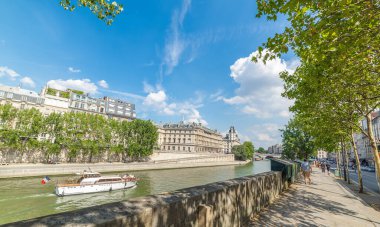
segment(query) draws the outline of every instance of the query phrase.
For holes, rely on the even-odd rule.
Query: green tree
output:
[[[19,110],[15,108],[10,104],[6,104],[4,105],[0,105],[0,148],[2,151],[4,155],[3,156],[7,158],[10,153],[17,149],[19,144],[20,144],[19,139],[20,139],[18,135],[14,129],[14,125],[16,122],[18,111]]]
[[[21,153],[34,151],[39,148],[39,144],[38,137],[42,131],[43,125],[43,116],[40,111],[34,108],[29,109],[19,110],[17,116],[17,120],[15,125],[15,129],[14,129],[17,134],[19,138],[19,142],[20,142],[17,146]]]
[[[252,142],[247,141],[240,145],[236,145],[232,147],[232,152],[235,156],[235,159],[244,161],[247,160],[252,160],[254,153],[254,147],[252,143]]]
[[[64,124],[63,119],[63,115],[56,113],[52,113],[45,117],[43,126],[42,133],[46,136],[40,145],[41,149],[45,154],[46,162],[50,162],[51,160],[50,161],[51,156],[58,156],[61,151],[61,144],[63,140],[62,136],[63,134],[63,130]]]
[[[334,1],[330,0],[322,1],[303,1],[297,0],[283,1],[263,0],[257,1],[259,11],[257,15],[259,17],[266,15],[268,20],[276,20],[279,14],[284,14],[291,23],[281,34],[277,34],[271,38],[259,48],[260,54],[252,60],[263,57],[264,61],[268,60],[287,52],[290,48],[300,59],[301,65],[296,71],[295,76],[286,77],[292,85],[305,83],[320,84],[307,92],[308,95],[318,97],[321,92],[318,87],[326,94],[323,102],[319,102],[321,111],[325,111],[327,106],[332,109],[331,104],[338,104],[336,110],[338,116],[348,113],[365,117],[367,124],[367,130],[359,128],[369,139],[375,161],[377,179],[380,187],[380,160],[372,128],[372,112],[380,105],[380,79],[379,75],[380,71],[380,36],[378,30],[380,23],[380,2],[368,0],[356,1]],[[355,129],[357,124],[356,117],[352,117],[348,122],[352,130],[342,130],[345,134]],[[295,102],[304,102],[296,99]],[[335,135],[342,134],[338,131]]]
[[[104,21],[107,25],[111,25],[114,20],[115,17],[123,11],[123,5],[113,1],[112,2],[104,0],[60,0],[60,5],[66,10],[68,10],[73,11],[76,7],[77,6],[81,7],[85,7],[91,10],[91,12],[97,16],[100,20]]]
[[[258,153],[267,153],[267,152],[263,147],[259,147],[257,150]]]
[[[254,153],[254,148],[253,143],[249,141],[245,141],[243,144],[243,146],[244,146],[247,159],[252,160]]]
[[[139,160],[148,156],[152,154],[154,147],[157,142],[158,138],[158,134],[156,126],[150,121],[146,121],[138,119],[134,119],[130,124],[129,130],[130,136],[128,140],[128,156],[133,160]]]
[[[316,154],[316,147],[312,136],[303,130],[302,125],[297,119],[291,119],[285,127],[285,129],[281,130],[282,134],[282,143],[283,151],[282,155],[285,157],[293,160],[298,158],[299,159],[309,158],[309,156]]]
[[[235,160],[240,160],[244,161],[248,159],[248,158],[245,151],[245,147],[242,145],[236,145],[232,147],[232,153],[234,154],[235,158]]]

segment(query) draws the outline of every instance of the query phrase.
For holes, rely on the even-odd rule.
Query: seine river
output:
[[[108,203],[125,200],[131,198],[171,191],[175,190],[224,180],[269,171],[270,167],[270,161],[260,161],[240,166],[230,166],[208,167],[177,169],[140,171],[130,172],[140,179],[137,187],[126,190],[98,193],[93,194],[58,197],[54,194],[54,181],[66,179],[68,176],[50,176],[51,180],[46,186],[40,183],[41,177],[16,178],[0,180],[0,224],[2,224],[67,211]]]

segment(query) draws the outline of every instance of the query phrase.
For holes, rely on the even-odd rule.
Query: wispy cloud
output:
[[[128,97],[139,100],[143,100],[146,98],[143,96],[131,93],[119,91],[113,90],[101,90],[103,91],[119,95],[123,96]]]
[[[161,65],[161,72],[167,75],[172,73],[173,70],[178,64],[182,54],[188,44],[186,40],[183,36],[181,32],[182,26],[183,26],[183,22],[189,9],[191,5],[191,0],[183,0],[181,8],[174,11],[172,15],[171,21],[171,25],[166,40],[164,50],[164,56],[163,61]]]
[[[69,67],[68,70],[73,73],[79,73],[82,71],[80,69],[76,69],[72,67]]]
[[[25,76],[27,77],[23,77],[20,81],[22,85],[31,87],[32,88],[36,87],[35,86],[35,83],[32,79],[32,78]]]
[[[98,80],[98,85],[103,88],[108,89],[109,87],[108,83],[104,80],[100,80],[99,82]]]
[[[195,92],[196,98],[181,102],[175,102],[170,100],[166,92],[160,85],[152,86],[145,82],[144,85],[144,89],[147,95],[144,99],[142,104],[148,111],[152,111],[156,112],[161,115],[166,116],[183,116],[186,122],[192,122],[201,123],[207,125],[206,120],[200,115],[199,108],[203,106],[202,101],[204,96],[199,92]]]
[[[11,69],[6,66],[0,66],[0,78],[3,77],[7,77],[13,81],[17,79],[16,78],[20,76],[15,70]]]

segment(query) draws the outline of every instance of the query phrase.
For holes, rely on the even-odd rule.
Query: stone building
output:
[[[273,154],[282,154],[282,144],[277,144],[273,145],[269,147],[268,148],[268,153]]]
[[[358,153],[362,155],[359,156],[362,165],[369,165],[369,166],[373,166],[374,165],[374,156],[373,156],[372,147],[371,148],[369,138],[365,135],[361,133],[360,133],[360,136],[359,135],[355,138],[355,141],[357,145]],[[378,151],[380,151],[380,111],[378,110],[372,113],[372,129],[373,129],[373,134],[374,134],[375,140],[378,149]],[[367,123],[366,120],[364,119],[361,121],[361,126],[363,130],[367,131]],[[379,152],[379,156],[380,156],[380,152]]]
[[[46,85],[42,90],[40,94],[41,97],[44,98],[45,102],[44,103],[44,107],[42,112],[46,115],[48,115],[53,112],[58,113],[62,113],[67,112],[69,111],[69,107],[70,101],[69,92],[65,91],[55,90],[57,89],[48,88]]]
[[[79,91],[71,91],[70,94],[70,109],[71,109],[77,112],[84,112],[100,114],[105,114],[105,102],[103,99],[95,98],[89,96]]]
[[[327,152],[322,150],[318,150],[317,153],[317,158],[320,159],[327,159],[328,155],[327,157]]]
[[[221,134],[215,130],[213,130],[196,123],[190,123],[186,124],[183,122],[176,124],[168,124],[158,125],[158,131],[159,135],[158,142],[158,147],[160,151],[171,152],[200,152],[223,153],[223,140]]]
[[[36,108],[42,112],[44,112],[44,105],[45,99],[37,94],[36,92],[20,88],[21,87],[12,87],[8,86],[0,85],[0,104],[5,105],[3,104],[11,103],[15,108],[22,109]]]
[[[132,119],[136,118],[135,108],[135,104],[130,103],[117,99],[113,99],[109,97],[104,97],[103,99],[105,103],[105,109],[106,113],[109,118],[128,119]]]
[[[234,127],[235,126],[231,126],[228,132],[224,138],[223,139],[223,144],[224,148],[223,149],[224,153],[232,153],[232,148],[233,146],[240,145],[240,140],[236,131]]]
[[[11,103],[16,108],[20,109],[31,108],[33,107],[37,109],[46,116],[53,112],[57,113],[74,112],[84,112],[88,113],[101,114],[110,118],[121,120],[132,120],[136,118],[135,105],[124,101],[108,97],[100,98],[95,98],[88,95],[81,91],[71,89],[61,90],[56,89],[45,86],[39,94],[35,92],[17,87],[13,87],[0,85],[0,104]]]

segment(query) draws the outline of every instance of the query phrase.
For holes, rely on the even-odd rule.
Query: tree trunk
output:
[[[349,159],[348,150],[346,144],[344,143],[345,159],[346,164],[345,167],[345,171],[347,175],[347,180],[348,184],[352,183],[350,181],[349,164]]]
[[[339,179],[341,177],[340,164],[340,158],[339,160],[340,153],[338,148],[336,156],[336,161],[338,173]]]
[[[357,148],[354,139],[354,134],[352,129],[351,138],[351,143],[354,151],[356,163],[356,167],[358,172],[358,177],[359,189],[359,193],[363,193],[363,186],[361,170],[360,160],[358,154]]]
[[[342,155],[341,158],[343,165],[343,169],[344,181],[347,181],[346,165],[346,159],[344,143],[342,141],[341,143],[341,152],[342,150],[341,155]]]
[[[372,117],[371,113],[370,113],[366,115],[367,126],[368,134],[374,158],[375,166],[377,181],[379,189],[380,189],[380,159],[373,132],[372,123]]]

